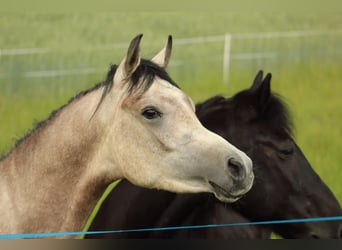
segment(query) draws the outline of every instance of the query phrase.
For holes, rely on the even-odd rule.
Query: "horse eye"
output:
[[[162,116],[161,112],[160,112],[154,108],[152,107],[148,107],[143,110],[142,114],[145,118],[150,120],[153,119],[157,118]]]
[[[284,155],[291,155],[294,151],[292,147],[289,148],[280,150],[280,152]]]

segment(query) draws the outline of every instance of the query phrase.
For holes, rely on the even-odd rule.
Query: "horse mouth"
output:
[[[242,194],[236,195],[231,194],[230,192],[223,188],[219,185],[211,181],[209,181],[209,183],[212,187],[214,192],[214,194],[216,197],[218,199],[223,202],[231,203],[236,201],[242,197],[243,196]]]

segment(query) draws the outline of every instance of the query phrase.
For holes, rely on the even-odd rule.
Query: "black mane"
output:
[[[177,84],[172,80],[165,70],[149,60],[141,59],[141,60],[140,64],[131,77],[130,86],[129,90],[132,91],[137,88],[141,88],[140,87],[144,88],[144,91],[148,90],[156,76],[164,80],[165,80],[178,88],[179,88]]]
[[[143,88],[145,92],[151,85],[156,76],[169,82],[173,85],[179,88],[175,82],[171,78],[165,70],[154,63],[150,61],[145,59],[141,59],[141,61],[139,65],[132,75],[129,82],[129,92],[139,88]],[[112,87],[113,83],[113,79],[116,72],[118,66],[114,64],[115,65],[111,65],[106,77],[106,80],[102,84]]]
[[[263,104],[261,108],[257,111],[255,117],[252,117],[254,121],[262,121],[270,127],[273,131],[277,131],[280,133],[284,132],[292,136],[294,128],[292,116],[287,104],[282,97],[278,94],[272,92],[267,102]],[[214,96],[202,103],[196,104],[196,113],[200,113],[202,117],[205,116],[209,113],[212,113],[217,110],[225,110],[227,105],[239,106],[239,110],[236,112],[249,112],[250,108],[250,102],[257,102],[254,97],[254,93],[250,89],[239,92],[231,98],[225,98],[220,95]],[[258,105],[254,104],[251,106],[255,107]],[[243,113],[238,115],[243,116]]]
[[[217,110],[222,110],[225,106],[226,101],[229,100],[224,97],[220,95],[216,95],[218,96],[214,96],[204,102],[196,104],[196,113],[200,112],[202,116],[203,115],[207,115],[207,114]]]

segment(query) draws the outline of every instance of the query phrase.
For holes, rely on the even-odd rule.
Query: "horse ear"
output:
[[[272,75],[269,73],[268,73],[265,78],[262,82],[257,92],[258,92],[258,102],[259,104],[262,109],[263,110],[269,99],[271,95],[271,85],[270,87]]]
[[[263,76],[263,71],[261,70],[259,70],[254,79],[252,86],[251,85],[250,90],[254,91],[258,89],[262,83],[263,81],[262,82]]]
[[[153,58],[151,61],[161,67],[165,69],[167,66],[168,65],[171,54],[172,46],[172,36],[170,35],[169,34],[168,39],[166,46],[155,56]]]
[[[139,65],[141,60],[140,55],[140,42],[143,35],[144,34],[140,34],[134,38],[131,42],[128,49],[127,53],[125,57],[121,62],[117,69],[114,79],[115,81],[122,80],[127,80],[135,71]]]

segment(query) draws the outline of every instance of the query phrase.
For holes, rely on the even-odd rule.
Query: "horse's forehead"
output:
[[[160,100],[164,100],[168,99],[168,100],[173,102],[175,105],[180,102],[184,102],[188,105],[194,110],[195,110],[195,106],[193,102],[190,97],[185,94],[182,90],[177,87],[173,85],[167,81],[160,79],[156,79],[157,82],[152,85],[149,91],[149,92],[151,92],[146,94],[152,97],[157,97],[159,96],[162,99]]]
[[[167,91],[171,93],[181,94],[185,95],[181,90],[169,82],[165,80],[159,79],[161,78],[156,78],[155,82],[151,87],[152,90],[163,91]]]

